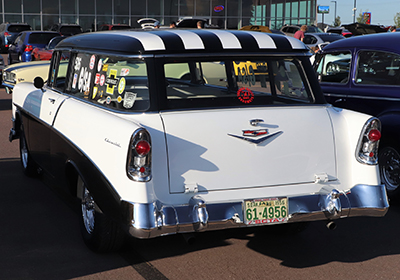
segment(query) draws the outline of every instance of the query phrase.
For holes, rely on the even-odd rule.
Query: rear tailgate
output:
[[[197,184],[199,191],[206,191],[288,185],[307,183],[314,182],[316,174],[327,174],[331,180],[336,178],[336,165],[332,127],[330,119],[324,106],[291,106],[253,109],[232,109],[168,112],[160,113],[164,122],[167,143],[169,167],[170,187],[170,193],[182,193],[187,185],[193,185]],[[251,126],[250,120],[261,120],[257,126]]]

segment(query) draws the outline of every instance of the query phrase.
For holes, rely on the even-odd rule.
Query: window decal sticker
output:
[[[129,92],[125,92],[124,100],[123,104],[124,108],[128,109],[132,108],[134,104],[136,99],[137,93]]]
[[[97,72],[100,72],[102,70],[103,64],[103,60],[101,59],[99,59],[97,67]]]
[[[96,56],[94,55],[92,55],[90,59],[90,63],[89,66],[90,70],[93,70],[95,64]]]
[[[115,69],[111,69],[110,72],[110,74],[108,78],[107,77],[105,82],[107,86],[106,93],[111,94],[115,93],[114,92],[114,87],[117,86],[119,79],[118,81],[117,74],[117,70]]]
[[[118,87],[118,93],[121,94],[124,92],[126,83],[125,78],[122,77],[119,82]]]
[[[243,88],[245,87],[241,88],[240,88],[237,93],[238,99],[242,102],[246,104],[251,103],[254,99],[254,93],[248,88]]]

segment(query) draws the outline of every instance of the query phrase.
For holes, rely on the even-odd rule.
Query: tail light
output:
[[[364,126],[358,143],[356,153],[356,157],[359,162],[371,165],[374,165],[378,163],[378,151],[379,143],[381,136],[381,124],[378,118],[370,118]]]
[[[24,52],[31,52],[33,49],[32,45],[26,45]]]
[[[149,134],[146,129],[141,128],[136,130],[132,136],[130,143],[127,160],[127,166],[126,168],[128,177],[132,180],[142,182],[149,181],[151,178],[151,139]]]

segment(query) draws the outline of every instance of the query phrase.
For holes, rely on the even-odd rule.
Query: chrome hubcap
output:
[[[379,162],[382,180],[385,184],[388,191],[394,191],[399,187],[400,183],[400,156],[396,150],[390,147],[386,147],[382,152]]]
[[[95,220],[95,204],[94,200],[89,191],[86,187],[84,187],[82,201],[82,206],[81,204],[82,210],[83,221],[86,231],[90,234],[92,234],[94,230]]]

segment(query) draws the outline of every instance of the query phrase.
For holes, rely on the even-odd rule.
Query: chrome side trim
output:
[[[238,201],[222,203],[207,203],[199,194],[192,197],[186,205],[164,205],[158,201],[146,204],[134,203],[123,201],[127,226],[130,235],[139,238],[151,238],[170,234],[244,227],[249,227],[244,222],[243,201]],[[329,221],[346,217],[367,216],[380,217],[385,215],[388,210],[389,206],[385,185],[357,185],[345,193],[337,190],[322,189],[317,193],[303,196],[289,197],[289,213],[288,222],[299,222],[325,220]]]
[[[328,93],[324,92],[324,95],[327,96],[332,97],[347,98],[351,98],[365,100],[375,100],[394,101],[400,101],[400,98],[381,97],[377,96],[368,96],[352,95],[348,95],[338,94]]]

